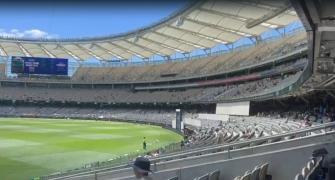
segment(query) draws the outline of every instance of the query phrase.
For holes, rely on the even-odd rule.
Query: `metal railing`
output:
[[[297,130],[293,132],[278,134],[280,135],[274,135],[266,137],[250,140],[239,142],[229,143],[221,145],[214,145],[206,147],[195,148],[175,153],[166,154],[157,158],[151,158],[150,161],[155,167],[157,163],[168,161],[187,158],[192,157],[198,157],[202,155],[212,154],[214,153],[226,151],[229,153],[229,151],[245,147],[255,147],[261,144],[269,144],[280,141],[286,141],[285,138],[292,137],[287,139],[289,139],[297,137],[301,137],[310,136],[312,132],[319,131],[318,135],[326,135],[329,133],[334,132],[335,126],[335,122],[331,122],[333,123],[328,123],[319,125],[301,130]],[[56,180],[64,178],[78,177],[85,176],[91,174],[104,173],[102,172],[114,171],[120,169],[127,168],[130,166],[126,163],[121,166],[114,166],[97,169],[86,169],[89,171],[72,174],[61,174],[50,176],[45,176],[41,179],[52,179]]]
[[[236,149],[242,147],[249,147],[254,146],[260,144],[267,143],[276,142],[281,139],[287,137],[306,136],[310,134],[312,132],[323,130],[324,133],[326,133],[328,129],[335,129],[335,122],[330,122],[332,123],[327,123],[318,125],[308,128],[300,130],[296,130],[291,132],[283,133],[266,137],[256,138],[258,139],[247,140],[240,142],[229,143],[225,145],[213,145],[209,147],[206,147],[194,148],[184,151],[180,153],[170,154],[166,154],[157,158],[150,159],[152,163],[156,163],[164,161],[183,158],[192,156],[196,156],[206,154],[223,151],[226,150]]]

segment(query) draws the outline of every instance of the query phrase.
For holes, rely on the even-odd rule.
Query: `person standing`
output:
[[[146,137],[144,137],[143,140],[143,150],[146,150],[147,148]]]

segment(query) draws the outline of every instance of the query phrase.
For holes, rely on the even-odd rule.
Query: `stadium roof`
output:
[[[163,20],[151,26],[118,35],[93,38],[71,39],[16,39],[4,37],[0,38],[0,56],[23,56],[46,57],[73,58],[79,60],[85,60],[93,58],[100,60],[123,59],[129,59],[134,56],[145,59],[154,55],[167,56],[171,56],[177,52],[182,53],[186,53],[191,52],[196,49],[209,49],[221,43],[225,44],[234,42],[239,39],[245,37],[259,36],[262,33],[271,29],[283,27],[299,19],[288,1],[282,0],[241,0],[237,1],[231,0],[208,0],[202,1],[194,2]]]

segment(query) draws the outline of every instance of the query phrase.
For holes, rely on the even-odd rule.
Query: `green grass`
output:
[[[0,180],[26,180],[34,177],[81,167],[86,164],[98,161],[105,161],[121,155],[139,152],[143,152],[142,147],[143,136],[146,137],[149,150],[164,146],[174,142],[179,142],[183,137],[173,132],[157,126],[135,124],[129,123],[80,120],[38,119],[8,118],[0,118]]]

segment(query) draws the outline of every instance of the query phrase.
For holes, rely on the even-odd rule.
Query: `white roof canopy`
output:
[[[204,49],[211,48],[221,43],[230,43],[244,37],[257,36],[264,32],[274,28],[283,27],[299,19],[287,0],[246,0],[242,1],[226,0],[209,0],[199,2],[177,14],[153,26],[119,36],[112,36],[96,38],[73,39],[41,40],[18,39],[0,38],[0,55],[13,56],[57,57],[64,58],[73,58],[79,60],[86,60],[92,58],[100,60],[121,59],[130,59],[133,55],[145,59],[154,55],[167,56],[173,55],[177,52],[184,53],[190,52],[196,49]]]

